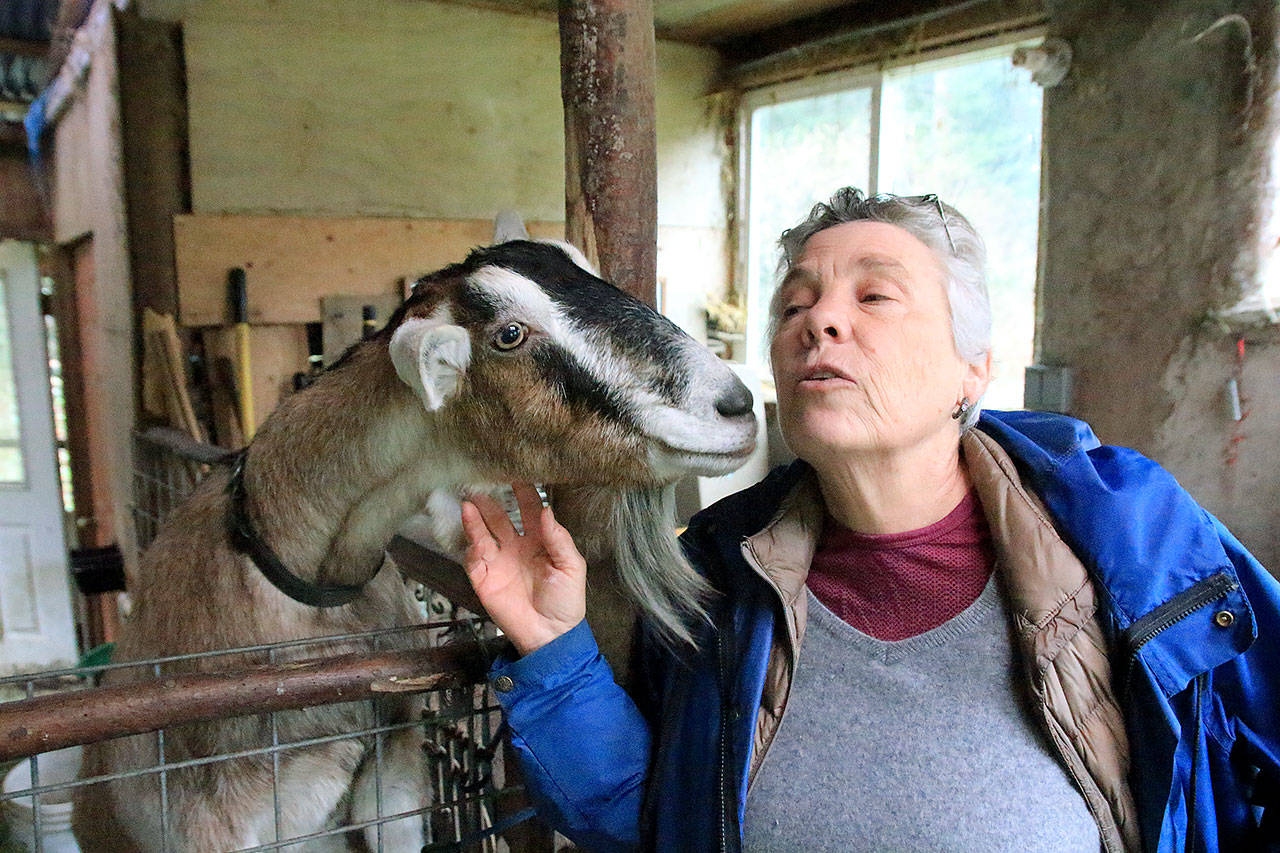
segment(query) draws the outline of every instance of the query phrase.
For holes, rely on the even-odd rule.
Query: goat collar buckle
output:
[[[230,542],[235,550],[249,557],[264,577],[280,591],[290,598],[302,604],[318,608],[338,607],[349,603],[362,594],[364,585],[321,585],[303,579],[291,572],[255,529],[248,513],[244,473],[248,452],[247,447],[238,454],[233,466],[227,488],[229,499],[227,525]]]

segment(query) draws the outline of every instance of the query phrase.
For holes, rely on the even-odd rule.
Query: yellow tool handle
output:
[[[237,381],[239,393],[239,405],[241,425],[246,443],[252,438],[256,425],[254,410],[251,366],[250,357],[250,328],[248,323],[238,323],[235,327],[238,372]]]

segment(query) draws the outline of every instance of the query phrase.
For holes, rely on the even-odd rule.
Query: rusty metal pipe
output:
[[[21,700],[0,705],[0,761],[24,757],[56,749],[197,722],[367,699],[393,692],[411,693],[483,682],[489,663],[505,641],[462,642],[436,648],[352,654],[221,672],[176,675]]]

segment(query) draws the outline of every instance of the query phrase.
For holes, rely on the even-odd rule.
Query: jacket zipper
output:
[[[1202,724],[1203,691],[1207,685],[1207,673],[1200,673],[1193,682],[1194,722],[1195,741],[1192,750],[1192,762],[1188,784],[1190,789],[1187,805],[1187,822],[1186,849],[1187,853],[1197,853],[1196,816],[1198,777],[1198,766],[1200,758],[1200,731]]]
[[[1132,672],[1133,665],[1143,647],[1161,633],[1184,619],[1207,604],[1237,589],[1239,585],[1228,572],[1219,572],[1180,593],[1151,612],[1132,623],[1125,632],[1130,654],[1129,670],[1126,674],[1126,685]]]

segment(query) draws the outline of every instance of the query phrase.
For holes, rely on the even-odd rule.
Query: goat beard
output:
[[[659,641],[667,646],[696,645],[691,628],[698,622],[707,620],[705,605],[712,592],[709,583],[691,566],[676,536],[675,484],[663,486],[614,489],[582,487],[558,488],[553,491],[553,503],[557,516],[572,534],[589,567],[599,570],[610,566],[629,598],[643,613],[648,627]],[[600,518],[609,518],[606,526],[599,525]]]

